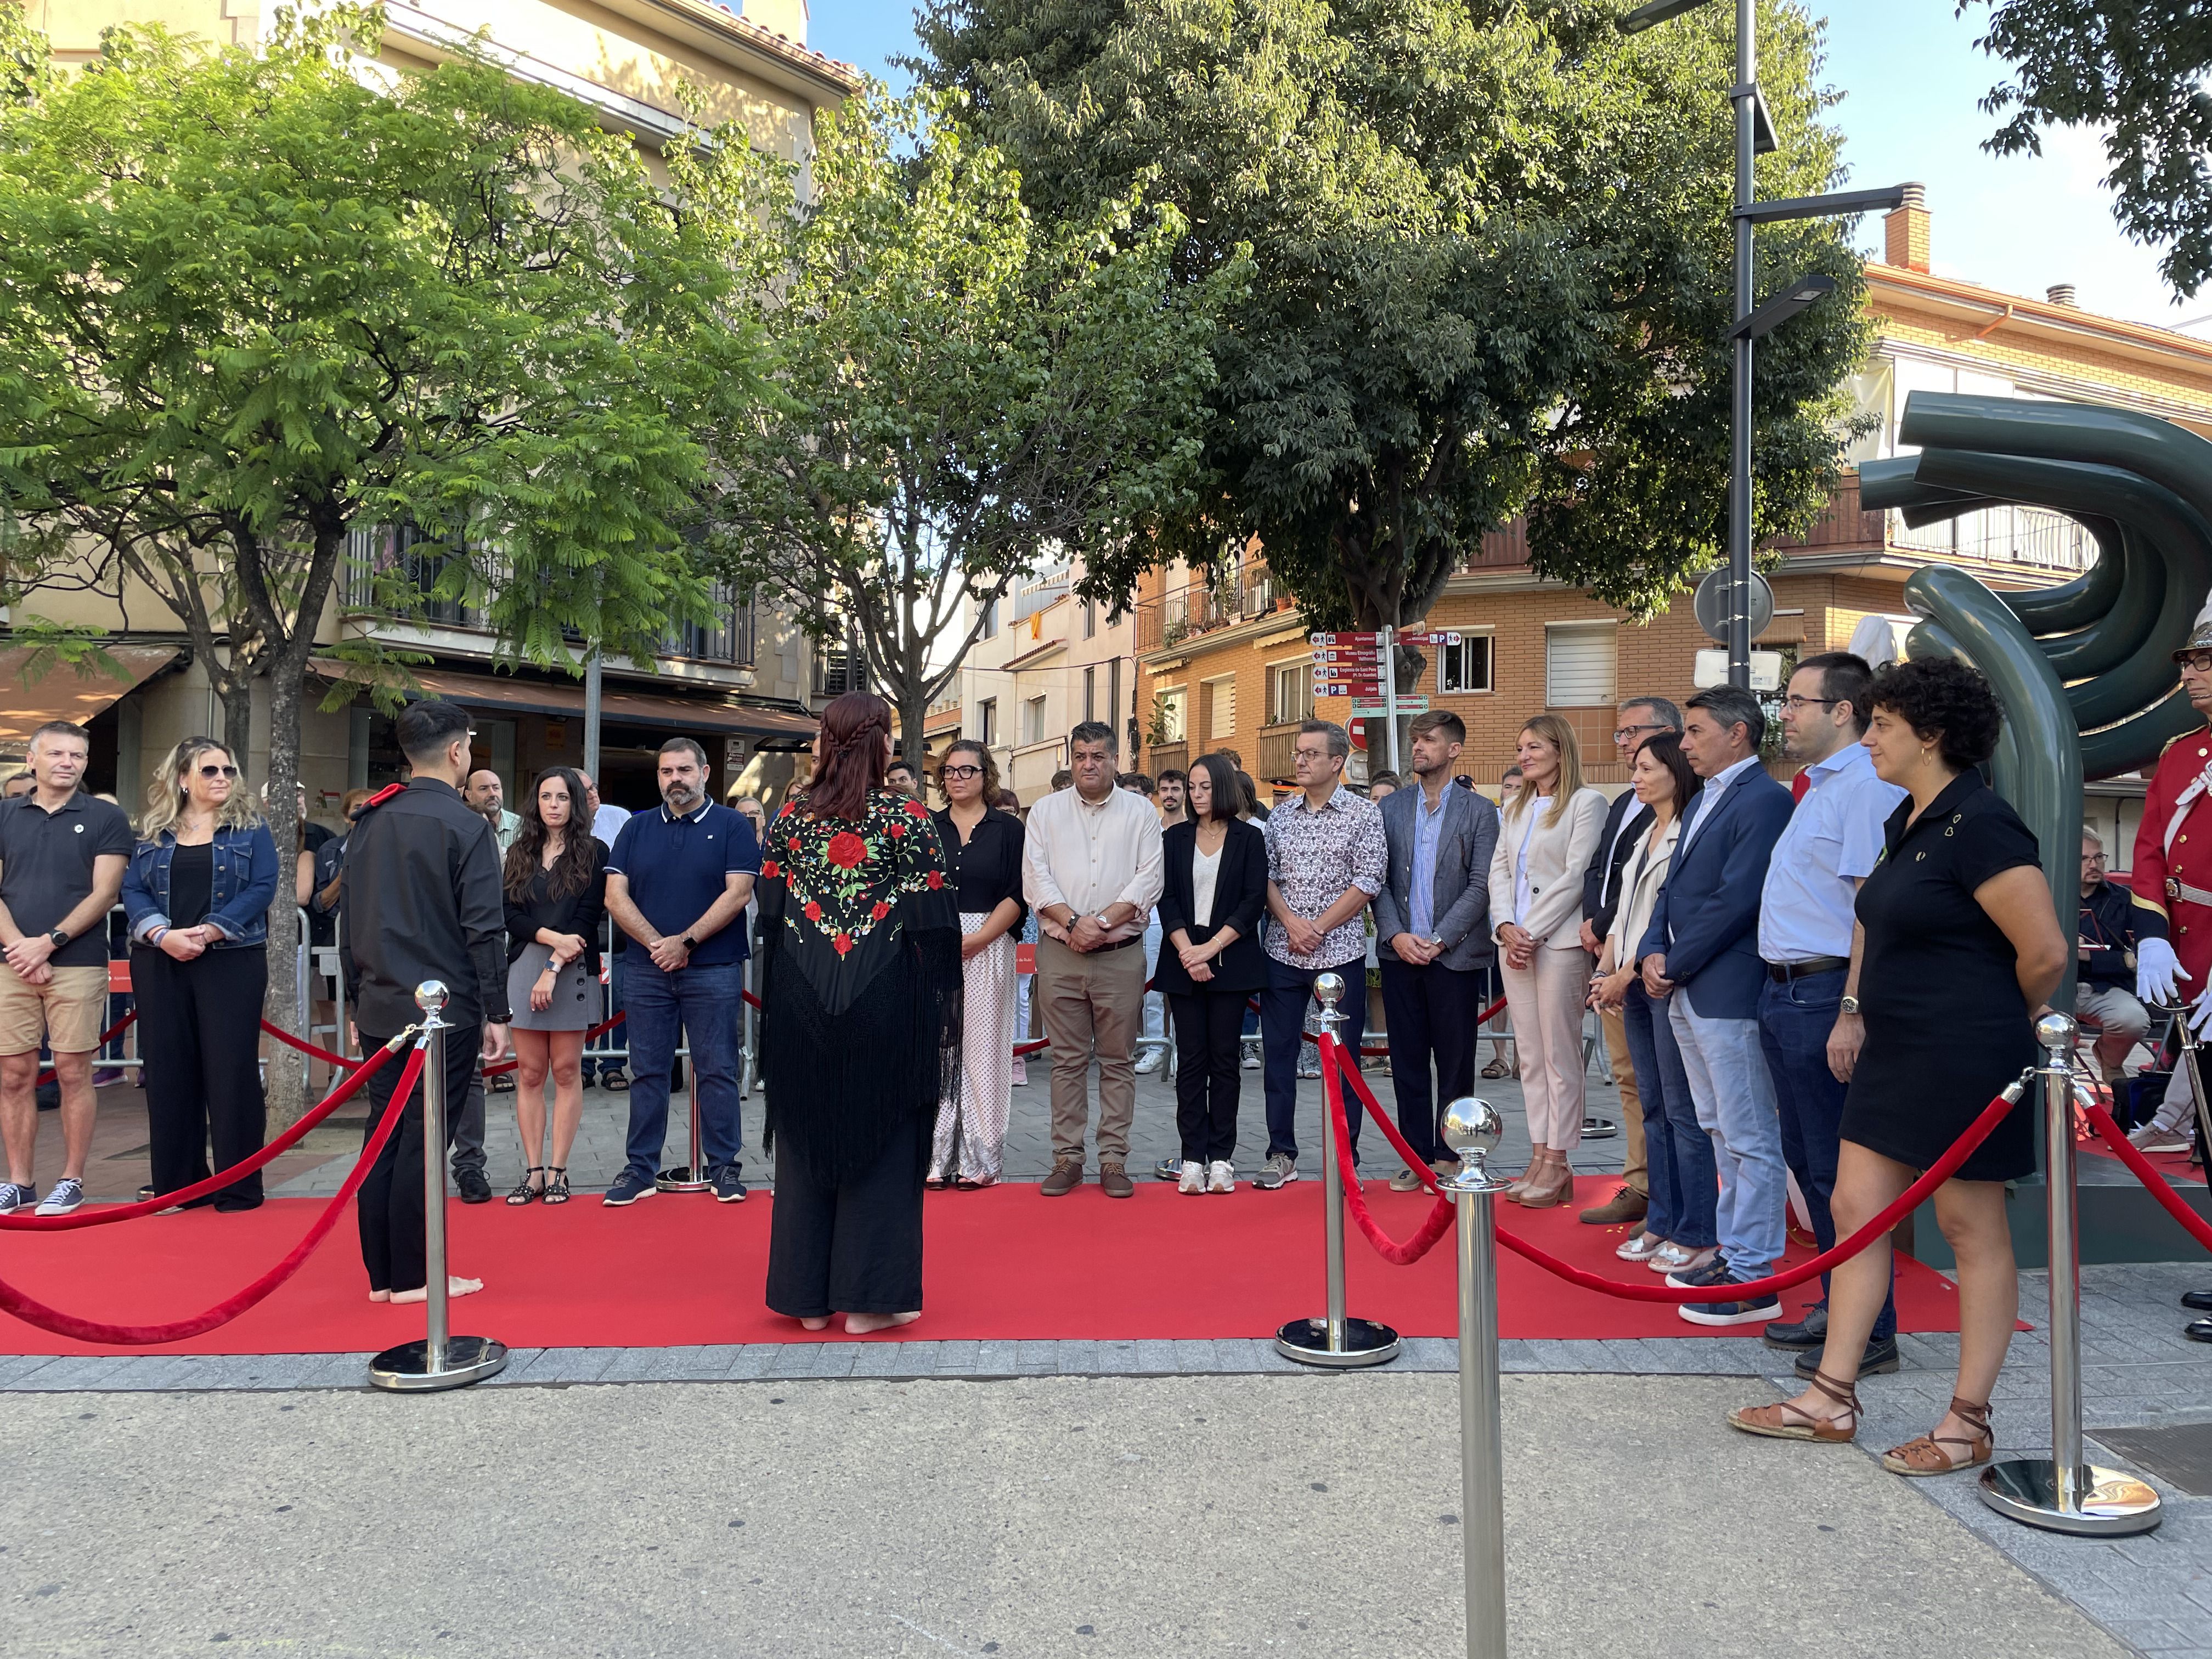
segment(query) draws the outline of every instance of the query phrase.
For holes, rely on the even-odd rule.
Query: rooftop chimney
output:
[[[1912,182],[1904,185],[1905,203],[1885,217],[1885,263],[1892,266],[1926,272],[1929,270],[1929,216],[1926,204],[1926,190],[1923,183]]]
[[[2078,308],[2079,302],[2075,286],[2069,283],[2052,285],[2047,289],[2047,300],[2051,305]]]

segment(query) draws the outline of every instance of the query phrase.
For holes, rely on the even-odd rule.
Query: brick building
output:
[[[1926,390],[2102,403],[2160,415],[2212,437],[2212,342],[2083,311],[2065,286],[2036,300],[1929,271],[1930,215],[1917,187],[1907,203],[1886,220],[1884,258],[1867,264],[1868,302],[1878,340],[1851,390],[1877,428],[1852,452],[1852,464],[1895,453],[1897,422],[1910,392]],[[1546,708],[1567,717],[1582,737],[1591,781],[1616,787],[1626,781],[1609,744],[1616,699],[1642,690],[1682,701],[1695,690],[1697,652],[1709,647],[1685,594],[1652,621],[1640,623],[1568,586],[1531,575],[1519,524],[1495,532],[1452,579],[1427,625],[1462,634],[1461,647],[1432,651],[1417,692],[1466,720],[1470,738],[1460,767],[1492,793],[1526,718]],[[1291,734],[1308,714],[1347,720],[1346,701],[1312,698],[1305,624],[1270,587],[1256,548],[1232,570],[1209,580],[1177,566],[1148,574],[1134,601],[1139,720],[1147,738],[1144,764],[1153,772],[1218,747],[1237,749],[1256,779],[1287,793]],[[1902,633],[1911,623],[1900,592],[1906,577],[1930,562],[1955,564],[1997,590],[2044,587],[2071,578],[2095,556],[2094,543],[2069,518],[2038,509],[2001,507],[1914,531],[1898,514],[1862,511],[1854,471],[1844,477],[1826,513],[1803,539],[1769,548],[1777,615],[1754,646],[1781,653],[1784,670],[1798,656],[1844,647],[1865,617],[1885,617]],[[2124,860],[2133,835],[2140,779],[2091,785],[2088,815]]]

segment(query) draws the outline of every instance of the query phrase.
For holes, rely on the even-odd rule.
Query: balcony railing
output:
[[[1294,780],[1294,757],[1299,727],[1297,721],[1261,727],[1259,734],[1255,776],[1260,782],[1288,783]]]
[[[1190,746],[1187,738],[1147,745],[1145,753],[1146,770],[1155,779],[1170,769],[1188,771],[1190,759]]]
[[[384,612],[404,623],[481,629],[489,626],[489,611],[466,604],[465,596],[436,597],[435,591],[454,558],[449,547],[426,538],[411,526],[379,526],[349,532],[340,577],[340,606],[344,611]]]
[[[1212,580],[1196,582],[1139,601],[1133,611],[1135,650],[1141,652],[1174,646],[1192,636],[1236,625],[1277,611],[1278,591],[1265,567],[1254,563],[1239,566]]]

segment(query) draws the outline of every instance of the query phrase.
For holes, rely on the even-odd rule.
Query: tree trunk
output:
[[[922,683],[909,681],[900,693],[896,705],[902,754],[913,766],[927,801],[927,778],[925,771],[928,753],[926,732],[927,695],[920,687]]]
[[[302,842],[297,799],[301,732],[301,675],[279,662],[270,678],[267,815],[278,855],[279,886],[268,916],[269,975],[264,1017],[279,1030],[305,1035],[306,1022],[297,994],[297,966],[301,939],[296,886],[297,855]],[[266,1095],[272,1127],[283,1127],[298,1120],[307,1106],[306,1055],[270,1038],[267,1042]]]

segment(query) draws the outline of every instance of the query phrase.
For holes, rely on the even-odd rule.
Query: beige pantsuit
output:
[[[1134,1049],[1141,1023],[1146,976],[1144,951],[1139,944],[1104,951],[1079,952],[1048,936],[1038,942],[1036,977],[1045,1030],[1051,1041],[1051,1131],[1054,1158],[1083,1161],[1088,1121],[1088,1073],[1094,1057],[1099,1066],[1097,1153],[1101,1162],[1126,1162],[1135,1103]]]

